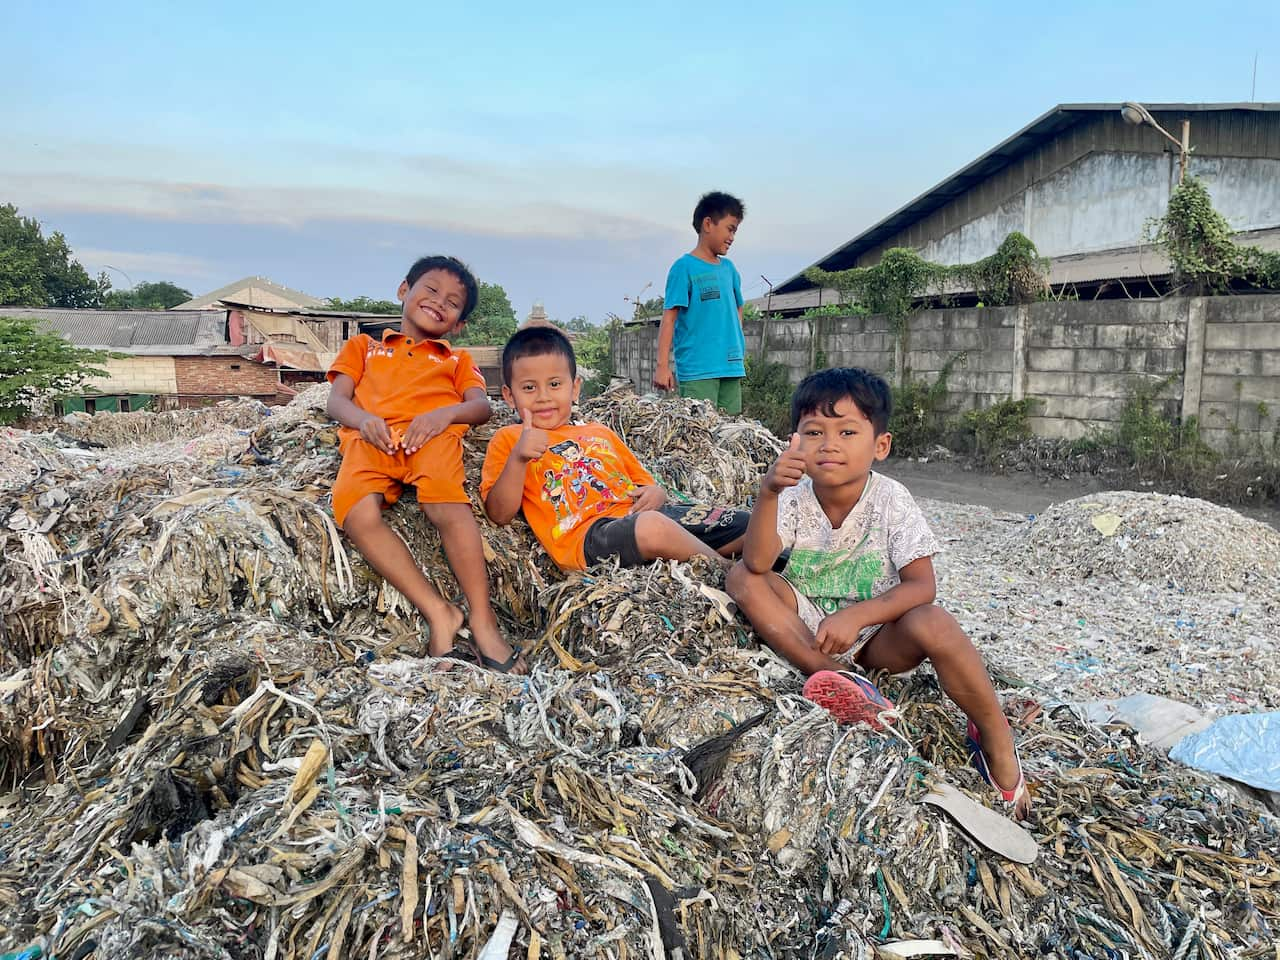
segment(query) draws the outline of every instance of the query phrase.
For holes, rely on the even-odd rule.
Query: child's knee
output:
[[[956,648],[959,642],[970,643],[959,624],[951,614],[934,603],[929,603],[912,609],[901,617],[898,624],[907,632],[909,637],[933,660],[938,653],[945,653]]]
[[[657,556],[659,551],[670,539],[673,527],[679,527],[673,520],[656,511],[644,511],[636,515],[634,530],[636,545],[642,556],[651,559]]]
[[[374,495],[370,495],[362,498],[350,507],[342,520],[341,529],[349,536],[357,537],[383,522],[381,498]]]
[[[474,522],[470,504],[433,502],[419,502],[420,508],[429,521],[439,529],[455,527],[468,521]]]

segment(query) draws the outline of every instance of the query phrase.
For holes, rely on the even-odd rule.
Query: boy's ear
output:
[[[572,403],[578,403],[580,394],[583,384],[583,378],[579,375],[575,377],[572,396]]]
[[[880,461],[886,459],[890,452],[892,440],[892,434],[886,431],[878,435],[875,439],[875,460]]]
[[[406,280],[402,280],[397,290],[397,298],[402,304],[410,288],[406,278]]]
[[[504,401],[515,411],[515,406],[514,397],[509,387],[504,384],[501,389],[501,395]]]
[[[700,225],[699,233],[702,234],[707,232],[715,226],[715,220],[709,215],[704,217]]]

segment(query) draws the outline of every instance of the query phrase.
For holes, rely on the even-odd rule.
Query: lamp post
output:
[[[129,282],[131,290],[135,285],[135,284],[131,277],[124,271],[117,267],[105,263],[101,265],[106,269],[109,269],[121,274]]]
[[[1185,181],[1190,150],[1190,121],[1183,119],[1181,130],[1181,140],[1175,137],[1157,123],[1148,110],[1140,104],[1133,102],[1124,102],[1121,107],[1121,114],[1125,122],[1135,125],[1148,124],[1179,148],[1179,184]]]

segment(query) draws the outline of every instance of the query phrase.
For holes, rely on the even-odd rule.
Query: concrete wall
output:
[[[163,356],[149,357],[142,356],[107,360],[97,366],[107,372],[108,376],[104,378],[94,378],[87,382],[87,392],[97,392],[116,395],[131,394],[173,394],[178,392],[174,358]]]
[[[1047,302],[1018,307],[924,311],[911,318],[903,350],[883,317],[822,318],[815,340],[810,320],[793,319],[750,322],[744,330],[749,355],[784,364],[795,383],[817,365],[860,365],[893,378],[906,368],[914,378],[933,382],[946,363],[961,353],[965,359],[952,366],[944,408],[954,413],[987,406],[1007,398],[1035,397],[1041,401],[1030,424],[1042,436],[1074,438],[1114,425],[1135,385],[1167,383],[1159,394],[1170,418],[1198,416],[1206,440],[1222,448],[1237,434],[1271,445],[1280,417],[1280,295],[1081,302]],[[642,393],[649,390],[656,356],[656,324],[624,327],[612,341],[615,373],[632,379]]]
[[[927,259],[948,264],[971,262],[991,254],[1011,231],[1018,230],[1032,239],[1041,254],[1049,258],[1139,244],[1146,220],[1163,214],[1178,175],[1176,150],[1150,127],[1126,125],[1116,110],[1087,117],[1023,155],[857,258],[860,266],[876,263],[885,249],[901,246],[916,248]],[[1188,172],[1204,179],[1216,207],[1238,231],[1280,226],[1280,112],[1221,111],[1190,114],[1192,153]],[[1156,113],[1156,120],[1177,134],[1184,116],[1174,113]]]

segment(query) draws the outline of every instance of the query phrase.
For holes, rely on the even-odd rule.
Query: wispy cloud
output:
[[[76,258],[92,275],[109,268],[125,273],[135,282],[162,280],[179,277],[189,280],[195,279],[213,281],[221,276],[216,264],[204,258],[178,253],[156,251],[118,250],[89,247],[77,247],[74,252]]]

